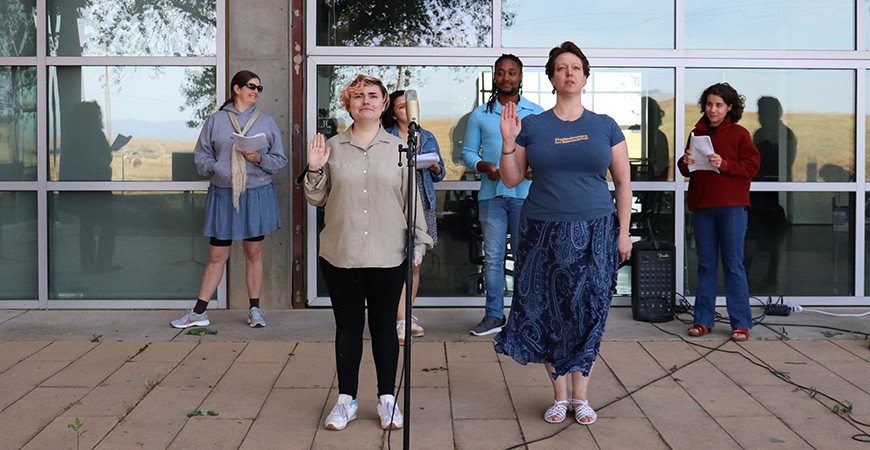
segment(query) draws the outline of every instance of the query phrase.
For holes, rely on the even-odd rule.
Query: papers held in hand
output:
[[[719,169],[713,167],[708,157],[713,154],[715,151],[710,137],[705,135],[697,136],[691,133],[690,138],[690,150],[695,161],[695,163],[688,166],[691,173],[697,170],[710,170],[720,174]]]
[[[424,154],[420,154],[416,156],[416,165],[417,169],[422,169],[431,167],[433,165],[438,163],[439,159],[437,153],[426,153]]]
[[[113,142],[110,148],[111,151],[116,151],[120,149],[130,142],[132,136],[120,134],[119,133]]]
[[[252,136],[244,136],[237,133],[233,133],[234,147],[239,151],[256,151],[268,147],[268,141],[265,134],[262,132]]]

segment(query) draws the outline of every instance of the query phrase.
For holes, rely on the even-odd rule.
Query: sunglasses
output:
[[[252,83],[248,83],[244,86],[252,90],[256,90],[261,93],[263,92],[264,87],[261,85],[256,85]]]

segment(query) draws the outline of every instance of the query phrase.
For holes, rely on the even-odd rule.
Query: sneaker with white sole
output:
[[[396,328],[397,332],[398,340],[400,345],[403,345],[405,340],[405,327],[406,321],[402,320],[397,322]]]
[[[411,336],[414,337],[420,337],[424,336],[424,329],[418,324],[416,316],[412,316],[411,327]]]
[[[355,420],[358,408],[358,404],[350,395],[344,394],[339,394],[338,400],[331,412],[327,417],[325,421],[325,428],[329,430],[344,430],[349,422]]]
[[[500,332],[506,323],[505,318],[498,318],[491,316],[485,316],[481,322],[470,330],[470,333],[476,336],[484,336]]]
[[[191,309],[189,309],[184,316],[179,319],[174,320],[170,322],[172,327],[182,329],[197,326],[208,326],[210,322],[206,311],[201,314],[196,313]]]
[[[394,395],[387,394],[385,395],[381,395],[377,407],[381,428],[385,430],[392,428],[393,429],[399,429],[403,427],[403,415],[396,404]]]
[[[264,320],[262,316],[266,313],[258,307],[251,307],[248,313],[248,318],[247,320],[251,328],[260,327],[265,327],[266,325]]]

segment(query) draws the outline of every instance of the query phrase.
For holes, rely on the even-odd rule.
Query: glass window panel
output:
[[[725,3],[712,4],[703,0],[685,0],[685,36],[686,48],[699,49],[770,49],[793,50],[851,50],[855,48],[855,0],[830,0],[822,2],[815,0],[793,0],[788,2],[767,0],[735,0]]]
[[[747,273],[751,296],[783,295],[790,296],[854,296],[855,208],[855,194],[848,192],[753,192],[745,248],[744,263]],[[685,290],[691,296],[696,295],[697,281],[697,258],[691,212],[686,217],[686,262],[687,276]],[[720,265],[718,294],[724,295],[724,281]]]
[[[673,48],[675,40],[674,2],[635,0],[614,0],[606,2],[583,2],[582,6],[576,5],[568,6],[565,2],[557,0],[507,0],[502,2],[503,45],[507,47],[553,47],[568,39],[586,48]]]
[[[32,67],[18,67],[0,66],[0,181],[35,181],[37,177],[37,125],[36,110],[37,94],[36,69]]]
[[[38,257],[37,196],[37,192],[0,192],[0,260],[0,299],[11,300],[38,299]]]
[[[329,137],[345,129],[350,123],[350,117],[339,105],[339,94],[344,85],[359,73],[372,74],[383,80],[390,92],[397,86],[416,89],[420,98],[422,126],[433,132],[439,143],[447,174],[445,180],[480,180],[480,174],[466,168],[461,157],[468,117],[473,109],[488,101],[492,85],[491,68],[469,67],[382,66],[319,66],[318,71],[318,131]],[[624,130],[633,164],[633,180],[673,180],[674,126],[674,70],[646,68],[596,68],[592,72],[583,97],[584,105],[598,113],[611,115]],[[542,67],[524,67],[523,96],[547,109],[555,105],[555,95]]]
[[[486,297],[483,282],[483,239],[479,221],[477,191],[439,190],[436,194],[436,218],[438,229],[438,243],[432,250],[428,251],[421,267],[421,279],[418,295],[424,297],[434,296],[447,297]],[[511,297],[513,288],[513,257],[509,249],[505,267],[506,280],[505,297]],[[318,268],[318,296],[328,297],[326,286]],[[318,230],[322,228],[322,215],[318,214]]]
[[[472,67],[378,66],[319,66],[317,81],[317,104],[318,110],[317,127],[327,138],[346,129],[352,123],[349,114],[340,107],[339,96],[342,88],[360,73],[370,74],[382,80],[390,93],[397,88],[416,90],[420,101],[420,115],[423,128],[432,132],[438,141],[446,172],[445,180],[460,180],[466,172],[462,156],[462,144],[468,119],[472,110],[481,104],[482,92],[480,75],[484,69]]]
[[[36,8],[36,0],[5,0],[0,3],[0,57],[19,56],[36,56],[36,30],[35,26]]]
[[[51,194],[49,205],[49,297],[53,299],[192,299],[198,294],[201,278],[208,259],[208,239],[202,236],[206,192],[138,192],[63,192]]]
[[[726,81],[746,98],[744,114],[739,124],[748,129],[761,154],[761,168],[755,181],[779,181],[846,182],[855,180],[855,70],[789,69],[686,69],[686,132],[687,136],[702,115],[696,100],[709,85]],[[783,114],[778,118],[780,106]]]
[[[193,150],[203,122],[216,107],[215,67],[87,67],[65,66],[49,68],[49,166],[51,180],[77,181],[183,181],[199,179],[193,161]]]
[[[492,43],[492,2],[487,0],[317,0],[317,45],[323,46],[436,47],[490,47]]]
[[[173,0],[92,0],[85,1],[47,0],[48,54],[52,56],[214,56],[216,52],[216,0],[189,0],[181,2]]]

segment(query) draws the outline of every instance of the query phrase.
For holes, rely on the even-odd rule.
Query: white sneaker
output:
[[[395,402],[395,397],[389,394],[381,395],[377,407],[378,414],[380,418],[380,424],[382,429],[386,430],[391,428],[394,429],[400,429],[403,425],[403,416]]]
[[[265,327],[266,325],[264,320],[262,316],[266,313],[258,307],[252,307],[249,309],[248,318],[247,320],[251,328],[261,327]]]
[[[358,408],[358,404],[350,395],[344,394],[340,394],[337,402],[330,413],[327,417],[325,423],[325,428],[331,430],[343,430],[347,425],[349,421],[355,420]]]
[[[416,316],[412,316],[411,329],[411,335],[414,337],[420,337],[424,336],[424,329],[418,324]]]
[[[400,345],[403,345],[405,340],[405,323],[407,323],[403,320],[401,321],[397,321],[396,329],[397,331],[398,340]]]

